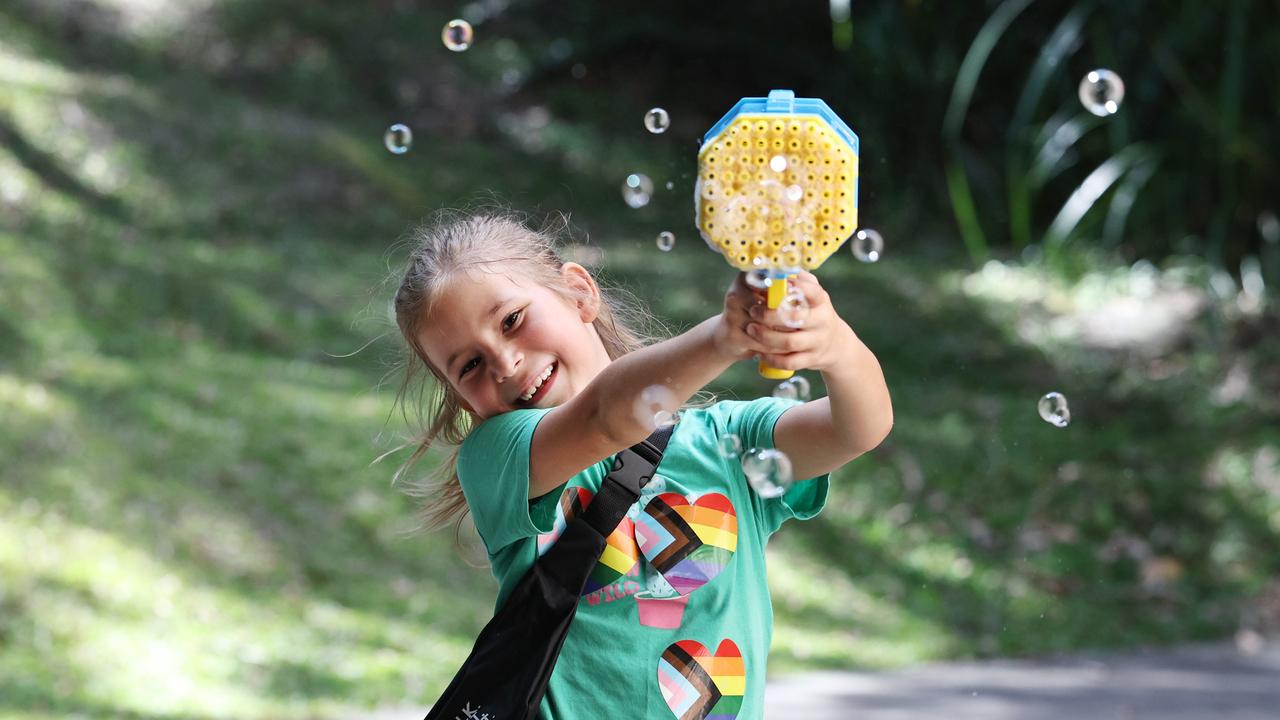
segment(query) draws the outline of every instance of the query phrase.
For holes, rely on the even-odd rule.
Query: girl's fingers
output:
[[[779,354],[760,353],[760,358],[763,362],[771,367],[782,370],[802,370],[811,367],[816,361],[817,357],[816,353],[800,352],[799,353]]]
[[[791,353],[804,351],[817,345],[820,333],[814,330],[806,329],[794,329],[779,330],[768,327],[757,322],[753,322],[747,325],[747,335],[765,347],[765,352],[778,353]]]

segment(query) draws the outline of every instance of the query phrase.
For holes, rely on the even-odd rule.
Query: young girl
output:
[[[762,717],[767,653],[771,642],[772,610],[765,572],[765,543],[787,518],[813,518],[826,503],[830,472],[879,444],[892,426],[891,404],[878,361],[835,310],[814,275],[802,272],[795,281],[811,309],[803,329],[788,329],[738,274],[725,296],[723,311],[668,341],[649,343],[624,323],[616,304],[582,265],[559,258],[553,237],[504,214],[451,215],[418,229],[406,272],[394,299],[397,323],[414,357],[408,373],[424,367],[435,379],[435,397],[424,439],[397,477],[439,438],[457,447],[445,468],[449,480],[425,508],[434,524],[470,510],[499,585],[498,605],[601,485],[614,455],[653,432],[652,413],[634,411],[647,387],[662,386],[682,405],[735,362],[759,356],[776,368],[820,370],[830,396],[806,403],[769,397],[683,408],[656,474],[612,536],[585,590],[540,708],[543,719]],[[737,457],[722,454],[720,441],[734,433],[745,448],[776,448],[789,455],[797,481],[780,497],[765,499],[750,488]]]

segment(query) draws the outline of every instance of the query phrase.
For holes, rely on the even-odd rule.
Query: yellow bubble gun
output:
[[[859,137],[820,99],[797,98],[791,90],[772,90],[766,98],[743,98],[704,135],[698,155],[698,174],[695,189],[695,221],[704,240],[735,268],[768,279],[768,308],[777,309],[786,295],[787,281],[801,269],[814,270],[841,247],[857,227]],[[759,374],[770,379],[788,379],[794,371],[773,368],[760,361]]]

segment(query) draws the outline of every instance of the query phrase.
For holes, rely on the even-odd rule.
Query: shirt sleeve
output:
[[[458,477],[476,528],[491,555],[512,542],[538,534],[540,530],[531,518],[529,505],[531,440],[537,425],[551,408],[515,410],[489,418],[473,429],[461,446],[457,462]]]
[[[725,430],[739,436],[744,452],[752,448],[775,448],[773,432],[777,422],[786,411],[803,403],[798,400],[767,397],[749,401],[725,401],[720,404],[726,407]],[[760,517],[766,532],[772,535],[787,519],[807,520],[817,515],[824,507],[828,498],[830,479],[829,472],[811,478],[799,479],[779,498],[762,498],[752,490],[751,495],[758,503]],[[739,464],[736,469],[743,482],[747,482]]]

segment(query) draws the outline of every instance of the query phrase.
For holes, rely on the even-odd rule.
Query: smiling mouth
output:
[[[528,400],[524,400],[523,397],[517,397],[515,403],[517,407],[531,407],[535,405],[548,393],[551,386],[558,376],[559,368],[558,362],[551,363],[551,372],[534,393]]]

